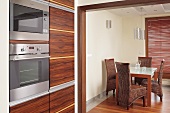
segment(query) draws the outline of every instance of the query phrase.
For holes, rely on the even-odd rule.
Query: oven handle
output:
[[[27,58],[17,59],[13,59],[13,61],[26,60],[38,59],[49,58],[51,57],[49,56],[45,56],[43,57],[37,57]]]

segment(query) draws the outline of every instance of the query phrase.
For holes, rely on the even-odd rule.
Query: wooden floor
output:
[[[115,97],[112,96],[107,99],[97,106],[88,112],[89,113],[170,113],[170,86],[163,86],[163,94],[164,94],[163,98],[163,102],[161,104],[159,97],[154,95],[153,93],[151,96],[152,98],[151,103],[151,107],[142,107],[142,99],[138,99],[134,104],[132,108],[131,106],[129,110],[125,110],[127,109],[116,105]]]

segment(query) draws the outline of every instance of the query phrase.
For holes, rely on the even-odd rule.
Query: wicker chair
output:
[[[160,97],[160,101],[162,102],[163,93],[162,90],[162,80],[163,72],[164,64],[164,60],[162,60],[161,63],[158,76],[158,80],[154,81],[156,80],[151,80],[151,84],[152,92],[156,94]],[[141,84],[143,86],[147,88],[147,83],[148,85],[147,80],[143,80]]]
[[[113,95],[115,93],[116,85],[116,73],[114,59],[105,59],[106,68],[107,72],[107,82],[106,91],[106,95],[108,95],[108,92],[112,90],[113,90]]]
[[[117,71],[118,75],[118,93],[117,104],[122,106],[126,106],[128,111],[130,105],[136,100],[142,97],[143,99],[143,105],[145,108],[145,103],[146,89],[145,87],[137,85],[131,85],[131,79],[129,67],[129,63],[122,63],[116,62]]]
[[[138,61],[141,61],[141,63],[140,67],[151,67],[152,61],[152,57],[138,57]],[[141,84],[141,83],[144,79],[145,78],[139,78],[135,77],[135,85],[137,82],[140,86]],[[145,79],[145,80],[146,80],[147,79]]]

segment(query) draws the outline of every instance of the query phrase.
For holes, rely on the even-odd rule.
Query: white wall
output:
[[[135,64],[137,62],[138,56],[145,56],[145,40],[135,40],[134,37],[134,30],[136,27],[140,27],[144,29],[146,29],[143,27],[145,27],[144,23],[144,19],[139,16],[126,16],[121,18],[123,18],[122,25],[123,23],[122,41],[123,39],[122,46],[123,51],[121,57],[121,62],[127,62],[133,64]]]
[[[1,16],[0,21],[0,29],[1,33],[0,34],[0,54],[1,52],[0,59],[0,113],[8,113],[9,111],[9,64],[8,66],[9,62],[9,53],[8,55],[9,48],[8,50],[9,44],[9,16],[8,18],[9,12],[9,0],[3,0],[3,4],[1,0],[0,7],[0,12]]]
[[[78,5],[80,6],[85,5],[96,4],[109,2],[118,1],[124,1],[122,0],[78,0]]]
[[[91,12],[88,12],[87,15],[87,41],[87,58],[86,64],[87,62],[86,79],[86,100],[88,100],[101,93],[106,90],[106,76],[105,65],[102,61],[106,58],[115,58],[115,60],[119,60],[120,57],[119,56],[121,53],[121,47],[118,47],[121,45],[122,29],[122,18],[111,13],[106,11],[95,11]],[[111,29],[107,29],[106,26],[106,20],[110,20],[108,19],[112,20],[112,27]]]

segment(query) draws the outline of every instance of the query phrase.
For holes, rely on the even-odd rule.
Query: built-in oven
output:
[[[34,95],[40,93],[44,92],[49,90],[49,44],[10,44],[10,102],[17,100]]]
[[[49,40],[49,6],[44,4],[39,3],[32,0],[11,0],[10,3],[10,39],[13,40]]]

